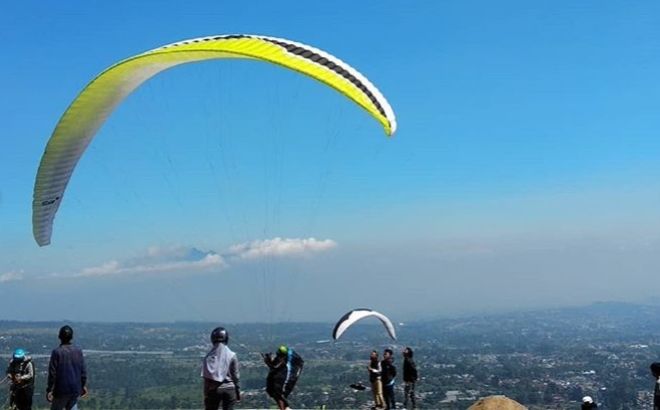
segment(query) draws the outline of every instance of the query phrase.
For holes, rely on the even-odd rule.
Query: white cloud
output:
[[[196,248],[179,246],[162,247],[156,246],[150,247],[141,255],[125,260],[112,260],[96,266],[87,267],[76,273],[70,274],[56,274],[51,276],[66,277],[104,277],[118,275],[131,275],[169,273],[187,273],[226,269],[232,260],[248,261],[264,257],[277,257],[306,256],[311,254],[329,250],[337,246],[336,242],[330,239],[320,240],[313,238],[281,238],[277,237],[272,239],[257,240],[231,246],[223,255],[213,251],[202,251]]]
[[[122,262],[116,260],[110,261],[98,266],[85,268],[78,273],[70,276],[77,277],[93,277],[115,275],[128,275],[173,272],[193,272],[225,268],[227,264],[222,256],[212,251],[206,252],[201,251],[195,248],[186,248],[182,247],[170,248],[158,248],[152,247],[147,250],[147,254],[143,256]]]
[[[11,271],[3,274],[0,274],[0,283],[4,283],[23,280],[24,276],[22,271]]]
[[[301,256],[328,250],[336,247],[337,243],[331,239],[319,240],[312,238],[281,238],[277,237],[272,239],[254,241],[235,245],[230,248],[227,256],[240,259],[253,259],[268,256],[278,257],[287,256]]]
[[[99,266],[86,268],[82,270],[79,276],[101,276],[114,274],[119,273],[122,269],[118,261],[111,261],[103,264]]]

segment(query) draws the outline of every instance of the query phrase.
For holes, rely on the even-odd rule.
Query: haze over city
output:
[[[651,302],[660,292],[657,267],[660,262],[660,117],[658,3],[563,3],[497,2],[264,2],[249,8],[239,3],[204,1],[191,6],[176,2],[141,1],[45,3],[26,1],[6,4],[0,17],[5,59],[0,68],[2,131],[0,138],[0,319],[22,320],[135,321],[226,320],[233,322],[332,321],[349,309],[364,306],[384,311],[397,323],[478,312],[585,305],[597,301]],[[179,40],[240,32],[291,39],[326,50],[366,75],[393,106],[399,127],[393,137],[386,137],[380,124],[338,92],[296,72],[256,61],[220,60],[179,66],[155,76],[129,96],[108,118],[77,165],[55,220],[51,245],[39,247],[32,236],[32,195],[39,162],[56,124],[75,96],[100,72],[124,58]]]

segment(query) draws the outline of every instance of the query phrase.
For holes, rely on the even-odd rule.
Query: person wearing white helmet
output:
[[[584,396],[582,400],[582,404],[581,408],[582,410],[586,410],[597,409],[598,407],[597,405],[592,398],[593,397],[588,396]]]

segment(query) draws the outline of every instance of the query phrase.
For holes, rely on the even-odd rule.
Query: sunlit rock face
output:
[[[467,409],[469,410],[523,410],[528,408],[502,395],[497,395],[495,396],[491,396],[480,399]]]

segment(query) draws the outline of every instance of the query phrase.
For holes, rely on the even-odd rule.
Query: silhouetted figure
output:
[[[14,352],[6,372],[10,380],[10,409],[13,405],[17,410],[31,410],[34,390],[34,375],[35,377],[34,367],[30,357],[26,355],[24,349],[16,349]]]
[[[382,381],[385,404],[387,409],[396,409],[396,404],[394,392],[394,388],[396,373],[396,368],[393,363],[393,351],[390,349],[385,349],[383,355],[383,359],[381,362],[381,381]]]
[[[655,362],[651,364],[650,369],[652,374],[656,380],[654,391],[654,405],[653,410],[660,410],[660,362]]]
[[[77,404],[79,397],[83,397],[87,395],[86,379],[86,369],[82,350],[78,347],[71,344],[73,337],[73,330],[70,326],[66,325],[60,329],[58,336],[60,342],[60,346],[52,351],[49,363],[48,376],[48,381],[46,393],[47,400],[51,403],[51,410],[78,410]]]
[[[201,375],[204,379],[204,384],[203,389],[205,410],[218,410],[222,404],[222,410],[233,410],[236,402],[240,400],[239,375],[239,363],[236,354],[227,346],[229,338],[227,330],[222,327],[217,327],[211,333],[210,338],[213,346],[203,359]]]
[[[404,360],[403,363],[404,398],[403,406],[407,408],[408,399],[410,399],[413,409],[416,409],[415,390],[415,385],[418,379],[418,374],[416,364],[413,359],[413,351],[410,347],[406,347],[402,352]]]

